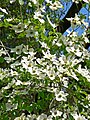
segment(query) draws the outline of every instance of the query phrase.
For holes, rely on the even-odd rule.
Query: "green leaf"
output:
[[[22,38],[25,37],[25,32],[24,34],[23,32],[19,34],[18,37],[18,38]]]
[[[23,0],[19,0],[19,4],[22,5],[24,4],[24,1]]]
[[[88,29],[87,34],[90,34],[90,29]]]
[[[3,63],[4,62],[4,58],[2,57],[0,57],[0,63]]]

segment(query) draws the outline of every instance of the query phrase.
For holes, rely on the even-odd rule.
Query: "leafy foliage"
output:
[[[60,10],[62,14],[64,10],[64,5],[62,1],[36,0],[1,0],[2,7],[0,7],[0,31],[1,35],[0,46],[0,119],[3,120],[64,120],[79,120],[77,119],[86,120],[90,120],[90,59],[90,51],[83,46],[90,43],[87,32],[89,35],[88,24],[85,20],[85,16],[81,14],[79,15],[75,14],[75,18],[67,18],[67,20],[71,22],[72,31],[67,30],[67,35],[65,36],[57,32],[56,28],[59,18]],[[75,30],[82,26],[84,32],[80,37]],[[68,3],[71,1],[63,1]],[[89,4],[87,0],[85,4]],[[77,3],[78,5],[78,0],[76,0]]]

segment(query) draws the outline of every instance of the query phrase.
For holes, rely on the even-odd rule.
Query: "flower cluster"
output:
[[[70,17],[72,18],[67,18],[67,20],[71,22],[71,25],[73,29],[74,27],[75,26],[79,26],[83,24],[87,29],[88,27],[88,22],[85,22],[84,19],[81,19],[80,16],[79,17],[76,13],[74,18]]]
[[[2,120],[6,119],[15,120],[80,120],[89,120],[90,118],[90,58],[90,51],[83,45],[90,42],[87,34],[87,30],[88,24],[85,20],[83,16],[75,14],[75,18],[67,18],[71,23],[72,31],[66,30],[67,34],[65,36],[60,33],[56,32],[55,27],[56,29],[56,23],[54,23],[54,20],[57,21],[57,11],[63,8],[62,2],[58,0],[50,1],[52,0],[28,0],[30,1],[24,0],[11,0],[7,2],[9,3],[8,8],[3,2],[2,6],[6,6],[6,9],[0,8],[1,13],[6,15],[4,20],[0,22],[2,36],[0,42],[0,109],[0,119]],[[75,29],[78,26],[82,26],[83,29],[85,27],[83,35],[79,36]],[[80,0],[71,0],[78,4]],[[87,3],[89,1],[82,0]],[[0,15],[0,21],[2,16]],[[25,12],[28,10],[30,12]]]

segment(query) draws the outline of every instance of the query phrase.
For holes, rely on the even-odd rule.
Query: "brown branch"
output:
[[[63,34],[71,25],[70,21],[69,21],[65,18],[70,18],[75,16],[75,13],[78,13],[82,7],[82,4],[83,6],[84,2],[79,2],[78,4],[74,3],[72,5],[65,16],[59,23],[59,24],[56,29],[57,29],[57,32],[61,32]]]

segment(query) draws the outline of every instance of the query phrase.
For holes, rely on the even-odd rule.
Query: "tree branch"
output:
[[[74,3],[72,5],[65,16],[59,23],[59,24],[56,29],[57,29],[57,32],[61,32],[63,34],[71,25],[70,21],[69,21],[65,18],[70,18],[75,16],[75,13],[78,13],[82,7],[82,5],[86,2],[79,2],[78,4]]]

